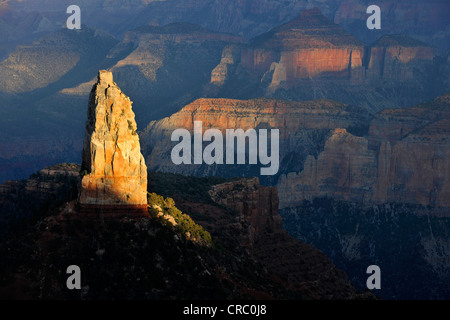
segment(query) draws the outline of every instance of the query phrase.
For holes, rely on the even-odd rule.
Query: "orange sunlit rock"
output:
[[[136,131],[135,115],[131,107],[132,102],[118,87],[114,82],[112,72],[101,70],[98,75],[98,79],[91,92],[89,100],[88,113],[82,159],[82,187],[79,199],[80,204],[86,206],[104,206],[109,209],[113,206],[122,206],[126,205],[134,207],[138,206],[147,207],[147,168],[140,149],[139,137]]]

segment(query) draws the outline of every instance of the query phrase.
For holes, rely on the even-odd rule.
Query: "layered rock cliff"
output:
[[[368,46],[327,18],[316,8],[302,11],[298,17],[251,40],[248,44],[226,46],[222,54],[222,59],[211,74],[210,86],[205,89],[209,95],[224,96],[236,98],[262,96],[298,100],[327,98],[364,107],[371,113],[390,107],[403,107],[430,99],[445,92],[449,88],[439,80],[446,75],[442,68],[446,63],[442,60],[436,60],[436,50],[424,43],[404,35],[387,35]]]
[[[366,77],[370,81],[383,80],[406,81],[417,79],[422,75],[429,71],[428,68],[433,65],[433,60],[436,55],[436,51],[425,43],[406,36],[398,35],[388,35],[381,38],[371,45],[367,53],[369,63],[367,67]]]
[[[299,80],[321,77],[332,77],[348,79],[361,79],[364,50],[364,44],[345,31],[340,27],[324,17],[318,9],[303,10],[300,15],[295,19],[251,40],[247,47],[241,48],[238,71],[243,70],[249,73],[250,77],[257,79],[264,79],[270,91],[274,91],[279,88],[289,88],[299,85]]]
[[[291,168],[302,168],[307,154],[318,155],[323,148],[324,141],[329,131],[336,128],[348,128],[355,131],[363,130],[364,122],[368,120],[361,109],[329,100],[298,102],[269,99],[240,100],[232,99],[198,99],[171,116],[158,121],[152,121],[141,134],[143,152],[146,158],[146,162],[150,169],[187,174],[232,176],[259,174],[245,166],[213,165],[193,165],[183,164],[178,166],[174,165],[171,159],[171,149],[177,144],[171,141],[171,135],[174,130],[182,128],[193,131],[194,121],[202,121],[202,126],[204,131],[210,128],[217,128],[225,135],[225,129],[279,129],[280,173]]]
[[[98,80],[91,91],[88,108],[88,114],[82,158],[82,174],[81,191],[79,199],[80,204],[86,206],[140,206],[147,210],[147,168],[140,150],[139,137],[136,132],[136,124],[131,106],[132,102],[120,89],[114,82],[112,72],[101,70],[98,75]]]
[[[371,123],[368,137],[356,137],[338,128],[327,141],[324,150],[317,159],[309,156],[302,172],[282,175],[278,182],[280,193],[280,208],[298,206],[302,200],[322,196],[327,196],[369,204],[374,203],[397,202],[449,207],[450,179],[449,163],[450,147],[449,140],[450,134],[449,127],[450,115],[448,111],[450,104],[449,95],[444,95],[428,103],[409,108],[385,110],[377,114]]]
[[[450,174],[448,169],[449,141],[448,123],[449,119],[449,99],[447,94],[431,102],[403,109],[391,109],[378,113],[370,122],[359,109],[325,100],[305,102],[290,102],[268,99],[243,100],[221,99],[200,99],[190,104],[171,117],[150,123],[142,134],[143,148],[149,169],[186,174],[230,176],[258,176],[260,171],[252,170],[249,166],[227,165],[174,165],[170,158],[171,150],[176,143],[169,140],[174,129],[183,128],[193,131],[193,121],[202,121],[203,128],[217,128],[223,132],[228,128],[278,128],[280,132],[280,169],[277,176],[263,179],[265,183],[278,184],[281,208],[298,206],[304,200],[324,196],[364,203],[403,202],[448,207]],[[369,133],[365,124],[370,123]]]
[[[380,201],[391,201],[416,203],[446,207],[450,207],[450,171],[449,167],[450,145],[450,95],[444,95],[429,103],[423,104],[410,108],[391,110],[386,110],[378,114],[371,123],[369,141],[375,148],[379,147],[379,155],[378,184],[376,198]]]
[[[335,129],[331,135],[327,140],[323,152],[316,158],[310,154],[305,161],[303,172],[295,173],[295,172],[280,176],[277,185],[280,191],[280,208],[297,206],[305,199],[309,200],[318,197],[327,196],[342,199],[365,202],[372,198],[372,194],[377,175],[377,168],[376,153],[368,148],[368,143],[366,138],[351,135],[344,129]]]

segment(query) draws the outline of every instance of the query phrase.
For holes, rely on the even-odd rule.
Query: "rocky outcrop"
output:
[[[248,48],[242,51],[240,66],[260,78],[269,77],[269,90],[275,90],[281,87],[288,88],[298,85],[298,80],[327,76],[347,79],[351,78],[362,79],[362,61],[364,53],[364,44],[345,31],[340,27],[324,17],[318,9],[303,10],[299,17],[264,34],[252,40]]]
[[[281,217],[277,214],[278,208],[278,192],[276,187],[267,187],[260,185],[258,177],[257,178],[245,179],[240,180],[213,186],[209,193],[214,202],[218,203],[238,212],[242,215],[240,221],[244,224],[248,224],[248,229],[243,232],[240,243],[252,252],[253,251],[258,239],[262,238],[272,233],[281,231],[282,223]]]
[[[32,175],[27,180],[9,180],[0,185],[0,237],[22,220],[44,212],[54,210],[56,206],[67,201],[71,201],[77,197],[79,181],[79,177],[80,165],[68,164],[65,163],[44,168]]]
[[[305,162],[303,171],[297,173],[293,172],[286,175],[281,175],[277,185],[280,190],[280,208],[300,205],[303,200],[310,200],[316,197],[331,197],[340,199],[351,200],[364,203],[371,199],[377,175],[377,168],[376,153],[368,148],[368,140],[362,137],[357,137],[350,134],[344,129],[336,129],[326,142],[324,150],[316,159],[314,156],[309,155]]]
[[[98,75],[98,80],[91,92],[89,100],[88,113],[82,159],[82,174],[81,191],[79,199],[79,204],[86,207],[93,206],[117,207],[123,210],[124,206],[139,207],[147,211],[147,168],[140,150],[139,137],[136,132],[136,126],[130,100],[114,82],[112,72],[101,70]]]
[[[242,179],[213,186],[209,193],[213,201],[232,210],[237,216],[226,224],[222,223],[221,228],[228,230],[234,234],[240,245],[245,247],[251,255],[266,266],[269,272],[284,281],[290,288],[299,290],[305,299],[340,299],[353,297],[357,295],[345,274],[334,266],[331,260],[315,248],[292,237],[282,228],[282,219],[278,212],[278,198],[277,187],[266,187],[259,184],[258,178],[252,179]]]
[[[216,86],[220,86],[224,85],[229,78],[229,76],[233,73],[238,61],[237,61],[239,50],[239,46],[235,45],[228,45],[223,50],[221,59],[220,64],[213,69],[211,73],[211,79],[210,83]]]
[[[433,60],[436,55],[435,50],[424,43],[409,37],[400,35],[384,36],[373,44],[369,49],[368,56],[370,57],[367,68],[366,77],[370,80],[384,80],[405,81],[417,79],[419,73],[425,74],[433,64]]]

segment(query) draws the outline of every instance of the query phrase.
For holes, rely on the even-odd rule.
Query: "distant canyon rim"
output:
[[[171,154],[172,161],[175,165],[188,164],[192,164],[192,153],[193,155],[193,164],[200,164],[204,163],[208,165],[217,164],[225,164],[229,165],[240,164],[246,164],[246,157],[248,160],[248,164],[258,164],[258,159],[261,165],[270,165],[260,169],[260,175],[273,175],[277,173],[279,169],[279,129],[270,129],[270,145],[268,149],[268,129],[262,129],[257,130],[250,128],[245,131],[242,129],[225,129],[225,140],[221,130],[214,128],[207,129],[203,134],[202,121],[194,121],[193,143],[191,140],[191,134],[187,129],[183,128],[175,129],[171,135],[171,141],[181,141],[173,147]],[[212,141],[207,145],[203,148],[203,142]],[[191,152],[193,144],[193,153]],[[224,148],[224,140],[225,142],[225,151]]]

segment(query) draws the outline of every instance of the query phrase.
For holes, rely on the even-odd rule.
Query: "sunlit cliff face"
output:
[[[139,138],[136,132],[136,124],[134,114],[131,108],[131,101],[117,86],[113,81],[112,72],[100,71],[97,82],[94,86],[90,96],[83,152],[82,175],[82,188],[79,200],[80,204],[95,205],[147,205],[147,168],[140,150]]]

